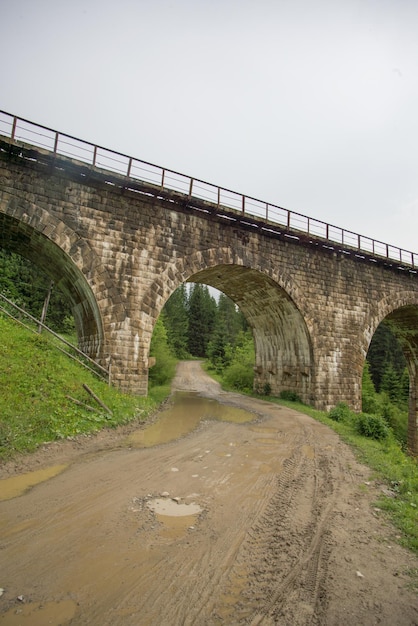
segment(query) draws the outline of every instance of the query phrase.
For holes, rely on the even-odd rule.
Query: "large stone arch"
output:
[[[108,350],[105,339],[105,326],[99,302],[107,295],[102,285],[103,279],[99,261],[88,243],[62,222],[41,208],[32,207],[29,216],[23,202],[9,202],[7,207],[0,205],[0,246],[24,257],[39,267],[53,280],[55,285],[64,293],[70,304],[74,316],[80,348],[93,358],[102,363],[106,363]]]
[[[376,329],[383,320],[388,321],[402,348],[406,361],[409,374],[409,399],[408,422],[408,448],[411,454],[418,457],[418,298],[416,293],[401,289],[395,296],[381,298],[377,305],[369,326],[365,333],[365,357]]]
[[[301,309],[298,286],[290,277],[272,269],[263,271],[256,258],[248,259],[248,252],[243,256],[229,248],[208,250],[196,253],[185,259],[180,259],[156,280],[149,290],[147,300],[150,305],[149,323],[153,326],[169,296],[184,282],[198,282],[208,284],[222,291],[237,304],[245,316],[253,331],[256,355],[255,372],[255,387],[263,391],[268,386],[276,396],[283,390],[295,391],[307,404],[312,402],[314,382],[314,373],[312,349],[310,334]]]

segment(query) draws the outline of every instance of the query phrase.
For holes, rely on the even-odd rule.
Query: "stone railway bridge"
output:
[[[102,365],[112,364],[112,381],[123,390],[142,395],[147,394],[149,351],[154,326],[168,297],[184,282],[202,282],[223,291],[240,307],[253,331],[256,352],[255,385],[262,387],[269,382],[273,393],[293,389],[306,403],[325,410],[344,400],[354,410],[361,411],[361,385],[363,368],[372,336],[383,319],[390,320],[404,350],[410,377],[408,444],[411,453],[418,456],[418,278],[412,253],[405,264],[401,250],[397,261],[386,254],[376,254],[374,245],[367,251],[330,240],[328,227],[324,238],[292,228],[290,213],[284,225],[246,212],[244,197],[241,210],[226,207],[220,200],[220,189],[212,202],[194,196],[191,179],[187,179],[188,190],[179,192],[164,185],[165,169],[159,185],[131,176],[132,159],[127,161],[128,172],[123,174],[99,167],[96,146],[92,146],[92,163],[58,153],[57,143],[63,136],[51,131],[55,144],[48,150],[17,138],[15,117],[12,130],[0,136],[0,246],[24,256],[43,269],[68,298],[73,308],[80,348]]]

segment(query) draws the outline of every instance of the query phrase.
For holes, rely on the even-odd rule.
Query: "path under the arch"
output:
[[[65,470],[20,496],[0,502],[1,585],[5,590],[0,600],[0,624],[17,625],[24,617],[29,624],[71,624],[95,626],[262,624],[322,625],[395,624],[405,626],[418,623],[418,600],[407,574],[418,567],[418,558],[397,545],[396,532],[373,506],[382,488],[332,431],[301,413],[236,394],[225,393],[203,372],[197,362],[180,363],[173,387],[254,413],[254,421],[239,423],[205,420],[194,431],[174,441],[152,447],[134,447],[126,428],[85,439],[51,444],[35,453],[0,468],[1,479],[51,465],[67,465]]]

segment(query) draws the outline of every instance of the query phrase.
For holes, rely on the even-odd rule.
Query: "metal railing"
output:
[[[155,165],[51,129],[0,110],[0,134],[11,139],[14,143],[23,142],[61,156],[67,157],[97,168],[122,176],[132,181],[136,181],[151,185],[162,191],[173,191],[182,194],[190,200],[194,199],[208,202],[219,208],[231,209],[242,216],[262,222],[265,230],[269,231],[268,224],[280,226],[287,233],[308,235],[314,239],[329,243],[332,248],[339,247],[357,252],[357,256],[383,259],[400,267],[416,269],[418,254],[304,215],[252,197]]]
[[[54,341],[53,343],[54,347],[95,375],[111,384],[111,370],[103,367],[73,344],[55,332],[42,322],[20,307],[12,301],[2,294],[0,294],[0,311],[7,316],[11,318],[35,334],[39,334],[40,328],[44,330],[53,337]],[[59,344],[64,345],[66,349],[62,348]],[[26,319],[26,324],[22,319]]]

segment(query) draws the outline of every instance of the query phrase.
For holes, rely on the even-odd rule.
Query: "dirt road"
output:
[[[132,447],[124,432],[48,447],[23,461],[3,467],[1,477],[54,464],[68,464],[65,470],[19,497],[0,502],[0,586],[5,590],[0,599],[0,625],[155,626],[278,625],[362,626],[376,624],[398,626],[418,624],[418,596],[412,589],[408,572],[418,567],[418,559],[397,545],[396,532],[373,507],[380,488],[333,432],[303,414],[235,394],[224,393],[194,362],[181,363],[173,388],[188,390],[255,413],[256,421],[240,424],[206,420],[194,431],[178,440],[146,449]]]

